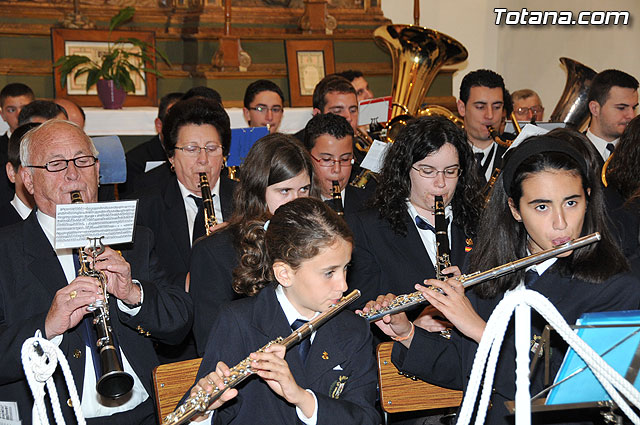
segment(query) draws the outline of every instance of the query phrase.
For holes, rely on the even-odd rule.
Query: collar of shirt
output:
[[[537,272],[538,276],[542,276],[557,260],[557,256],[543,261],[543,262],[526,268],[526,271],[532,271]],[[524,278],[520,283],[515,289],[525,289]],[[531,254],[527,249],[527,255],[531,255]]]
[[[284,292],[282,286],[278,285],[275,291],[277,299],[287,319],[289,326],[291,326],[295,320],[300,319],[306,321],[311,320],[308,318],[306,318],[301,315],[289,300]],[[315,337],[316,330],[311,333],[311,343]],[[317,317],[320,313],[317,311],[311,319]]]
[[[190,197],[193,195],[201,198],[201,194],[195,194],[188,189],[176,178],[181,194],[186,206],[190,206],[197,214],[197,206],[194,199]],[[212,196],[219,198],[220,182],[220,178],[219,177],[212,189],[211,187],[211,192]]]
[[[22,202],[22,200],[17,196],[19,195],[15,194],[14,197],[10,203],[13,205],[17,212],[23,220],[27,218],[30,213],[31,213],[32,209]]]
[[[489,146],[484,149],[482,149],[469,142],[472,148],[473,153],[483,153],[484,155],[483,160],[483,164],[487,159],[488,155],[495,144],[495,142],[492,142]]]
[[[408,200],[406,202],[408,211],[411,217],[415,226],[415,219],[419,214],[413,204]],[[445,216],[449,221],[450,225],[453,220],[453,213],[451,205],[447,205],[445,208]],[[420,217],[431,224],[427,217]],[[423,229],[418,229],[419,231]],[[417,229],[417,224],[416,227]]]
[[[588,138],[596,148],[604,160],[606,161],[610,155],[608,148],[607,150],[607,145],[610,143],[617,147],[617,145],[619,138],[616,139],[610,142],[608,142],[593,133],[588,128],[586,135]]]

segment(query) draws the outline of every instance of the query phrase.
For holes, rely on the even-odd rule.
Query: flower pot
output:
[[[122,109],[123,104],[126,97],[126,93],[123,89],[116,86],[115,81],[111,80],[98,80],[97,87],[98,96],[102,104],[104,109]]]

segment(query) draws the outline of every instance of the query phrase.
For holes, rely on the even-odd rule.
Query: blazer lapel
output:
[[[233,194],[235,186],[235,182],[232,180],[224,176],[220,176],[220,185],[219,192],[221,208],[224,221],[229,221],[232,215],[233,211],[232,205],[233,203]]]
[[[407,213],[405,221],[407,228],[407,234],[406,238],[397,235],[394,239],[396,245],[395,249],[399,252],[402,252],[407,258],[407,264],[416,264],[424,273],[424,278],[431,278],[435,277],[435,270],[428,253],[415,225],[412,221],[408,213]]]
[[[466,242],[466,238],[464,232],[456,225],[452,223],[451,234],[451,265],[457,265],[462,270],[464,265],[464,261],[466,256],[466,252],[465,249],[467,245]]]
[[[35,208],[25,221],[25,225],[23,229],[24,235],[25,247],[29,248],[25,253],[27,260],[27,266],[32,273],[36,276],[39,281],[52,295],[52,299],[56,292],[67,284],[66,277],[54,250],[39,224],[37,220]]]
[[[167,206],[165,216],[165,220],[170,230],[172,236],[178,249],[178,252],[183,261],[185,266],[188,267],[190,262],[190,255],[191,245],[189,239],[189,234],[185,209],[184,204],[180,190],[178,186],[177,179],[174,179],[168,186],[164,196],[164,201]]]

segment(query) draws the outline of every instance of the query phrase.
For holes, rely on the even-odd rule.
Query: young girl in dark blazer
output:
[[[486,270],[553,247],[596,231],[601,233],[602,241],[531,267],[533,280],[527,280],[527,287],[544,294],[570,324],[586,312],[638,309],[640,301],[639,281],[628,272],[628,263],[613,240],[606,226],[601,185],[594,170],[589,169],[582,155],[565,140],[546,135],[531,138],[510,152],[489,204],[481,219],[476,245],[470,257],[470,271]],[[403,313],[385,317],[376,323],[388,335],[400,342],[394,344],[392,359],[399,369],[435,384],[460,390],[466,387],[474,356],[488,318],[505,293],[525,287],[525,269],[514,273],[480,284],[466,292],[458,280],[427,280],[424,285],[440,287],[444,294],[416,285],[432,305],[440,311],[456,328],[449,340],[414,326]],[[512,323],[508,329],[498,362],[491,409],[487,413],[486,423],[508,424],[509,416],[503,402],[515,397],[515,352]],[[551,339],[551,377],[559,370],[566,347],[562,341]],[[543,367],[538,367],[531,376],[531,393],[535,394],[543,389]],[[545,322],[537,313],[532,312],[532,341],[538,340]],[[385,305],[392,297],[381,297],[367,304],[367,308]],[[535,418],[537,423],[563,420],[555,418]]]
[[[190,394],[202,389],[209,392],[216,386],[223,387],[222,378],[229,375],[229,368],[238,363],[251,353],[252,367],[258,376],[250,378],[215,403],[214,423],[229,424],[267,423],[288,424],[378,424],[380,419],[374,407],[376,395],[376,371],[370,330],[366,322],[349,311],[343,311],[327,322],[310,336],[311,345],[304,355],[299,347],[305,344],[306,339],[286,352],[284,346],[276,344],[259,353],[254,351],[280,336],[285,337],[291,333],[297,320],[310,320],[336,303],[347,289],[346,273],[352,250],[352,236],[344,221],[323,202],[312,198],[300,198],[278,208],[270,221],[258,220],[247,223],[242,234],[241,245],[244,250],[234,274],[234,289],[251,296],[222,306],[215,316],[203,360],[198,375],[199,380]]]

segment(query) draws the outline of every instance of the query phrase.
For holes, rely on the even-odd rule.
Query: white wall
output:
[[[640,79],[640,26],[633,21],[640,18],[640,2],[635,0],[538,0],[534,2],[529,0],[420,0],[420,25],[444,32],[460,41],[469,51],[469,59],[458,66],[460,70],[454,75],[453,94],[457,97],[460,81],[467,72],[480,68],[494,69],[504,77],[507,88],[511,91],[523,88],[531,88],[539,93],[545,106],[547,119],[558,99],[566,82],[566,73],[559,61],[560,57],[565,56],[581,62],[597,71],[612,68],[621,69]],[[629,11],[631,16],[629,26],[517,26],[495,25],[496,15],[493,8],[506,8],[511,11],[520,11],[523,7],[529,10],[550,11],[572,10],[576,15],[580,11]],[[395,23],[413,23],[413,0],[382,0],[382,8],[385,16]]]

